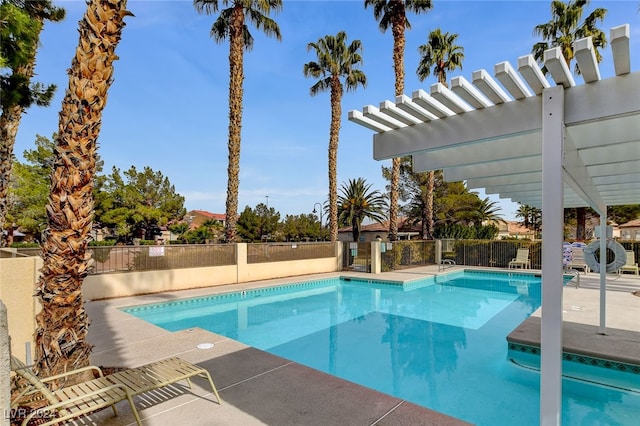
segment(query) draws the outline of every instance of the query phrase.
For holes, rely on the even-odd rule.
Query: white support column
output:
[[[562,258],[563,224],[563,163],[564,141],[564,89],[561,85],[542,90],[542,220],[543,224],[542,279],[541,357],[540,384],[540,425],[561,425],[562,399],[562,328],[563,272]]]
[[[606,332],[606,263],[607,265],[606,256],[607,228],[607,210],[605,205],[604,210],[600,214],[600,320],[599,333],[604,335]]]

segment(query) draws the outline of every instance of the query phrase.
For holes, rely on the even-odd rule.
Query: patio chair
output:
[[[626,263],[618,270],[618,274],[621,274],[627,271],[633,272],[636,275],[640,275],[638,263],[636,263],[635,259],[635,255],[634,251],[628,250],[626,252]]]
[[[221,400],[210,374],[207,370],[177,357],[172,357],[138,367],[125,370],[111,374],[105,377],[109,381],[115,385],[124,385],[135,396],[147,392],[161,388],[180,381],[185,380],[189,388],[191,388],[191,383],[190,379],[193,377],[200,377],[208,381],[219,405]]]
[[[586,273],[590,273],[590,269],[584,258],[584,249],[582,248],[573,247],[571,250],[571,258],[570,262],[566,265],[566,269],[578,269],[582,270]]]
[[[530,269],[529,250],[530,249],[520,248],[517,252],[516,258],[512,259],[508,264],[508,268],[519,268],[517,267],[523,268]]]
[[[117,416],[115,404],[127,399],[137,423],[141,426],[141,421],[133,401],[133,395],[124,384],[115,384],[107,380],[98,367],[91,366],[78,369],[41,379],[34,374],[29,367],[12,355],[10,360],[11,370],[24,379],[26,383],[11,400],[11,409],[17,408],[24,397],[39,398],[40,406],[32,411],[24,418],[22,425],[26,426],[33,419],[37,420],[39,425],[50,425],[69,421],[110,406]],[[89,381],[51,391],[47,386],[47,382],[88,371],[92,371],[98,374],[98,378]]]
[[[174,383],[184,380],[191,389],[191,377],[201,377],[208,381],[220,405],[221,400],[209,372],[205,369],[176,357],[165,359],[134,368],[128,369],[105,376],[98,367],[91,366],[42,379],[38,378],[32,371],[16,358],[11,356],[12,370],[27,380],[31,387],[18,394],[12,403],[12,407],[17,406],[20,397],[39,392],[47,400],[49,404],[32,413],[24,420],[23,425],[27,425],[30,419],[54,412],[58,417],[48,420],[44,425],[59,423],[111,406],[117,416],[115,404],[125,399],[128,400],[137,423],[141,426],[141,420],[133,402],[133,397],[147,392],[159,389]],[[93,370],[100,376],[96,379],[54,391],[50,391],[45,384],[49,381],[74,374],[80,373],[88,370]]]

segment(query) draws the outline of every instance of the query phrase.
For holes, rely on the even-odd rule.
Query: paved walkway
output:
[[[223,401],[222,405],[217,404],[205,381],[195,378],[192,389],[178,385],[137,398],[136,402],[145,425],[332,425],[461,425],[466,423],[391,396],[331,376],[198,328],[171,333],[120,311],[119,307],[161,302],[215,293],[240,291],[246,289],[301,281],[312,277],[306,276],[176,292],[88,302],[87,309],[91,321],[89,340],[94,346],[91,358],[94,365],[132,367],[172,356],[178,356],[207,368],[211,373]],[[626,276],[613,282],[608,295],[610,325],[631,332],[640,332],[640,304],[640,297],[632,296],[630,291],[640,289],[640,279]],[[581,287],[577,289],[570,287],[565,288],[565,320],[597,325],[597,275],[581,276]],[[315,275],[311,278],[345,275],[396,281],[411,280],[438,273],[437,265],[375,275],[353,272]],[[119,416],[115,418],[109,409],[91,416],[84,424],[119,425],[135,424],[126,403],[118,406]],[[197,349],[199,343],[215,343],[212,349]]]

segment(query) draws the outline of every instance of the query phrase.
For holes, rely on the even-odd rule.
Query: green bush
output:
[[[15,242],[10,245],[11,248],[38,248],[41,246],[37,243],[31,242]]]
[[[97,241],[93,241],[89,242],[89,246],[113,246],[115,245],[117,241],[113,239],[106,239],[108,240]]]

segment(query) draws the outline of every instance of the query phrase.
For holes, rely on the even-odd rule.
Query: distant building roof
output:
[[[360,232],[388,232],[389,228],[389,221],[383,221],[385,222],[378,223],[376,222],[361,226]],[[420,232],[420,224],[411,224],[408,218],[404,217],[398,217],[398,231],[409,232],[409,231]],[[352,226],[344,227],[338,229],[338,232],[352,232]]]
[[[624,224],[618,226],[621,228],[632,227],[640,227],[640,218],[638,218],[630,221]]]
[[[193,210],[189,212],[188,211],[187,215],[195,215],[195,214],[203,216],[207,218],[223,221],[227,220],[226,219],[226,214],[214,213],[202,210]]]

